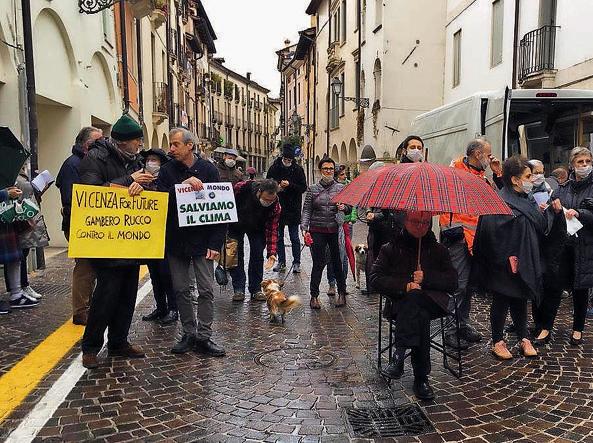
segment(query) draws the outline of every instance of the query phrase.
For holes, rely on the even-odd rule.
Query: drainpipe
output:
[[[513,49],[512,72],[512,88],[515,89],[517,88],[517,58],[519,38],[519,34],[520,6],[520,0],[515,0],[514,23]]]
[[[30,0],[21,0],[22,11],[23,33],[25,60],[26,82],[28,111],[29,145],[30,154],[31,178],[36,176],[39,168],[38,159],[38,127],[36,103],[35,73],[33,47],[33,42],[31,20]],[[45,260],[43,248],[36,248],[36,264],[39,269],[45,269]]]
[[[142,63],[141,26],[141,22],[137,19],[135,33],[136,31],[136,50],[137,54],[138,74],[139,98],[139,118],[141,125],[144,121],[143,102],[143,76]]]
[[[126,22],[125,6],[125,2],[120,2],[119,5],[121,43],[122,71],[122,76],[124,108],[123,110],[124,114],[128,114],[130,105],[128,69],[127,47]],[[25,3],[28,0],[21,0]]]
[[[332,93],[331,88],[331,77],[330,72],[328,72],[326,67],[327,77],[327,84],[326,105],[327,109],[326,144],[326,154],[328,158],[330,154],[330,94]],[[332,25],[331,14],[331,2],[328,2],[328,15],[329,19],[328,28],[328,49],[331,44]]]

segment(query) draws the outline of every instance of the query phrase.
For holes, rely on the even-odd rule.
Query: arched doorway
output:
[[[361,171],[366,171],[375,160],[376,158],[376,154],[374,149],[371,145],[366,145],[363,149],[361,153],[360,163],[360,167]]]
[[[349,159],[348,160],[347,150],[345,142],[342,142],[340,151],[340,155],[341,163],[339,164],[343,164],[345,165],[347,164]]]
[[[163,134],[161,145],[161,149],[165,150],[163,151],[168,151],[169,146],[167,136],[167,134]]]
[[[357,162],[358,161],[357,150],[356,141],[352,138],[350,141],[349,145],[348,154],[348,162],[352,164]]]
[[[337,145],[334,144],[332,148],[330,157],[337,163],[339,163],[339,154]]]
[[[157,129],[153,130],[153,134],[149,148],[158,148],[159,146],[158,135],[156,130]]]
[[[33,50],[36,69],[36,92],[38,127],[38,157],[40,170],[58,171],[64,159],[70,155],[70,146],[81,127],[80,112],[80,102],[84,97],[80,87],[78,67],[71,42],[66,28],[59,15],[51,9],[47,8],[40,11],[33,24]],[[43,209],[52,246],[67,246],[61,230],[60,195],[56,187],[50,187],[44,195]],[[82,123],[86,125],[93,123],[90,119]],[[109,115],[105,118],[111,120],[113,116]]]
[[[320,177],[319,168],[318,170],[319,163],[321,159],[319,155],[316,155],[314,162],[312,166],[312,183],[314,183],[318,181]]]

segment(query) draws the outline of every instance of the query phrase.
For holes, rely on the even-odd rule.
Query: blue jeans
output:
[[[249,241],[250,251],[248,268],[249,286],[248,284],[249,292],[252,295],[261,290],[261,283],[263,279],[263,273],[264,259],[263,255],[266,244],[265,237],[265,231],[259,232],[251,232],[246,234]],[[233,238],[238,240],[238,266],[229,270],[232,281],[233,288],[235,292],[245,292],[246,278],[244,259],[244,239],[245,233],[239,233],[229,232],[229,237]]]
[[[287,226],[291,243],[292,254],[293,258],[293,263],[300,264],[301,258],[301,247],[299,235],[299,224],[294,225],[279,225],[278,242],[278,262],[282,264],[286,264],[286,257],[284,239],[284,230],[285,226]]]

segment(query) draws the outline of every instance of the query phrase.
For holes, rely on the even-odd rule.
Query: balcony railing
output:
[[[158,82],[153,82],[153,112],[160,114],[168,114],[168,87],[166,83]]]
[[[550,71],[554,70],[556,27],[547,25],[527,33],[521,40],[519,46],[519,80],[523,81],[532,76],[543,73],[545,71]]]

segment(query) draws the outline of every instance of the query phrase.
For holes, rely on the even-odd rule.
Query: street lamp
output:
[[[342,97],[344,101],[350,101],[355,103],[357,107],[369,108],[370,103],[368,98],[346,97]],[[337,97],[341,97],[342,93],[343,84],[337,76],[331,83],[332,93]]]

